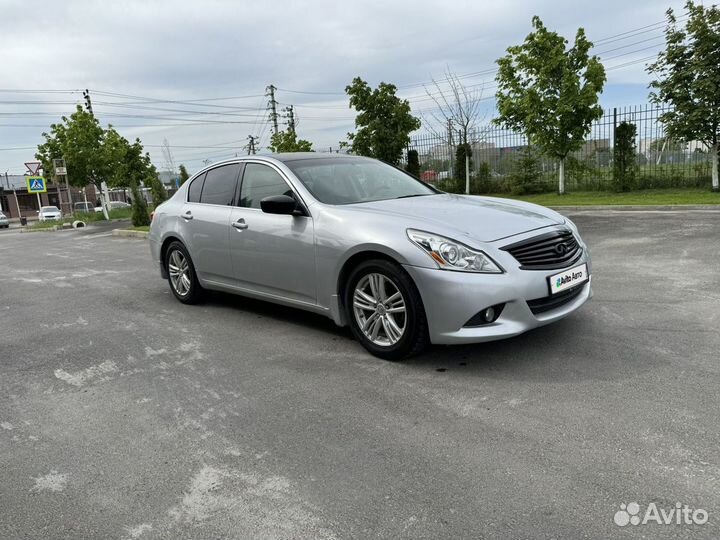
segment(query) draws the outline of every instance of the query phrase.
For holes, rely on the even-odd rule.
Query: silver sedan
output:
[[[474,343],[510,337],[568,316],[591,297],[591,256],[572,222],[550,209],[519,201],[444,193],[387,164],[368,158],[333,154],[295,153],[241,158],[214,164],[193,175],[168,201],[155,208],[150,231],[151,253],[177,300],[187,304],[198,303],[206,289],[219,290],[309,310],[332,318],[340,326],[348,325],[367,351],[382,358],[396,360],[421,352],[428,344]]]

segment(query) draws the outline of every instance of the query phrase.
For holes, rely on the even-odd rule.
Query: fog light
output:
[[[488,307],[481,310],[465,323],[464,327],[476,327],[486,325],[495,322],[498,318],[503,310],[505,303]]]

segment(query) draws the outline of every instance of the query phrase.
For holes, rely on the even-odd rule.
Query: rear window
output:
[[[199,202],[206,204],[225,205],[232,205],[235,193],[236,182],[240,166],[239,164],[232,164],[221,166],[207,171]]]
[[[188,202],[199,203],[203,187],[203,183],[205,178],[205,172],[193,180],[189,187],[188,192]]]

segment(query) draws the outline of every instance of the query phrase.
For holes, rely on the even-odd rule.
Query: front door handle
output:
[[[190,210],[189,210],[185,212],[182,217],[186,220],[190,221],[189,220],[193,219],[193,216]]]
[[[248,228],[248,226],[245,221],[244,218],[241,218],[231,224],[233,227],[239,230],[244,230]]]

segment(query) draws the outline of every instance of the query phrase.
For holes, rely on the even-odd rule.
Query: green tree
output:
[[[130,185],[132,193],[132,211],[131,218],[133,226],[137,227],[150,225],[150,219],[146,202],[137,184],[134,182]]]
[[[131,144],[110,125],[104,135],[101,149],[104,166],[107,171],[106,180],[109,186],[125,188],[130,187],[133,183],[139,185],[154,168],[139,139]]]
[[[529,146],[522,150],[519,159],[516,160],[515,165],[511,174],[511,189],[512,193],[520,195],[538,193],[544,192],[543,186],[540,180],[541,176],[539,168],[539,161],[534,151]]]
[[[160,178],[155,167],[151,164],[148,169],[144,183],[150,190],[153,206],[156,207],[168,199],[167,191]]]
[[[64,158],[66,164],[69,184],[78,187],[83,187],[92,182],[98,186],[105,179],[108,171],[102,150],[104,131],[95,117],[78,105],[75,112],[68,117],[63,115],[60,123],[52,124],[49,131],[42,134],[45,142],[39,145],[35,156],[42,164],[42,168],[46,173],[53,170],[52,160],[58,158]]]
[[[685,5],[687,17],[684,27],[678,27],[677,19],[672,9],[666,11],[668,24],[665,31],[666,49],[659,54],[656,62],[648,66],[648,72],[657,77],[651,83],[650,99],[655,103],[668,103],[672,108],[660,116],[670,137],[688,142],[693,140],[702,141],[711,149],[712,169],[712,187],[714,191],[720,190],[718,175],[718,157],[720,137],[720,54],[720,10],[714,5],[706,7],[689,1]]]
[[[407,172],[417,178],[420,178],[420,170],[419,155],[416,149],[411,149],[407,151],[407,163],[405,168],[406,172]]]
[[[303,139],[297,139],[297,135],[294,129],[289,129],[286,131],[281,131],[271,136],[269,148],[273,153],[286,152],[308,152],[312,151],[312,143]]]
[[[179,173],[180,185],[184,184],[184,182],[188,180],[190,176],[184,164],[180,164],[179,169]]]
[[[634,185],[636,166],[636,142],[637,130],[635,124],[629,123],[624,121],[619,124],[615,130],[615,141],[613,153],[613,186],[616,191],[628,191],[632,189]]]
[[[457,145],[454,166],[454,178],[463,184],[467,182],[466,168],[471,171],[473,167],[471,145],[468,143],[461,143]]]
[[[63,116],[60,123],[51,125],[49,133],[43,133],[45,142],[39,145],[36,156],[41,162],[45,171],[52,171],[52,159],[64,157],[68,171],[68,182],[80,188],[92,182],[97,188],[104,181],[111,187],[138,189],[142,182],[157,177],[157,172],[138,138],[132,144],[111,126],[104,130],[93,115],[79,107],[69,117]]]
[[[396,85],[381,82],[377,88],[373,90],[362,78],[356,77],[344,90],[350,98],[349,103],[358,113],[355,120],[356,132],[348,134],[348,138],[352,143],[353,152],[360,155],[373,157],[395,165],[401,161],[403,151],[410,142],[409,134],[420,128],[420,120],[412,115],[409,102],[396,97]]]
[[[533,31],[528,35],[522,45],[508,47],[506,56],[497,60],[499,68],[496,78],[498,84],[497,97],[499,116],[494,122],[507,128],[523,131],[531,144],[559,160],[559,193],[564,193],[564,173],[565,159],[570,152],[580,149],[590,129],[592,121],[602,116],[602,110],[597,100],[606,79],[604,67],[596,56],[590,56],[589,52],[593,45],[586,37],[583,28],[578,29],[573,46],[568,49],[566,39],[545,27],[538,16],[532,18]]]

